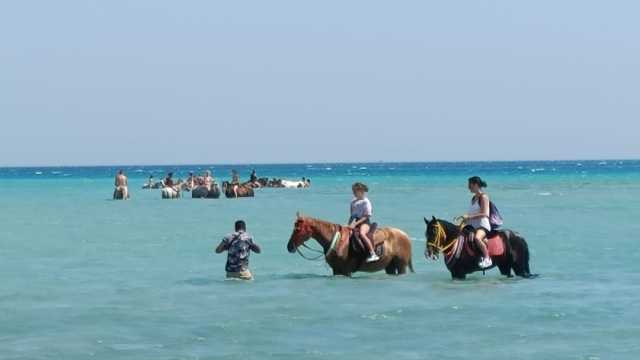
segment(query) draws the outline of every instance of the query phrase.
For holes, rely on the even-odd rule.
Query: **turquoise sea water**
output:
[[[151,171],[158,180],[166,170],[175,170],[184,177],[189,169],[200,171],[207,166],[175,167],[126,167],[131,179],[132,201],[111,202],[113,168],[0,168],[1,201],[0,238],[0,359],[545,359],[640,359],[640,246],[640,161],[572,162],[381,164],[256,165],[260,176],[293,178],[312,177],[313,187],[307,190],[264,189],[252,200],[161,200],[159,191],[139,189]],[[350,184],[357,180],[369,183],[377,222],[405,229],[414,240],[414,274],[399,278],[378,274],[360,274],[351,278],[332,278],[326,264],[306,261],[285,251],[296,211],[337,222],[347,221]],[[532,270],[542,275],[536,280],[503,279],[496,271],[472,275],[467,282],[452,282],[442,262],[427,262],[424,257],[424,215],[450,219],[466,211],[470,195],[466,189],[466,178],[478,174],[489,182],[489,192],[502,211],[508,226],[524,234],[532,251]],[[213,255],[213,248],[239,218],[245,218],[264,252],[250,258],[256,279],[252,284],[224,281],[225,256]],[[215,173],[227,175],[231,167],[214,166]],[[251,167],[239,166],[245,177]]]

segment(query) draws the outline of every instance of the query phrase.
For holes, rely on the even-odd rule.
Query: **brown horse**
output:
[[[332,269],[334,275],[350,276],[355,272],[375,272],[385,270],[388,275],[401,275],[406,273],[407,267],[413,272],[411,242],[407,234],[399,229],[391,228],[378,229],[373,236],[375,246],[381,250],[380,260],[370,263],[366,263],[366,252],[354,246],[352,240],[345,255],[340,257],[335,249],[335,243],[341,233],[351,233],[346,227],[321,220],[305,217],[298,214],[291,237],[288,243],[287,248],[290,253],[296,252],[308,240],[312,238],[318,242],[323,249],[325,260]]]
[[[237,188],[237,198],[244,197],[254,197],[255,193],[253,187],[249,186],[246,184],[240,184]],[[233,186],[229,181],[225,181],[222,186],[224,194],[228,198],[235,198],[236,196],[233,190]]]

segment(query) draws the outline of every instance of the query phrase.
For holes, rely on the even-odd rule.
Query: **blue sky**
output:
[[[469,1],[465,2],[391,1],[183,1],[148,1],[6,1],[0,7],[0,165],[52,165],[380,161],[501,160],[613,158],[640,158],[640,65],[640,3],[628,1],[608,2],[584,1]]]

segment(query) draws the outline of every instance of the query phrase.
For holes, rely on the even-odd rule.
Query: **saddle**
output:
[[[336,237],[340,236],[335,246],[335,250],[338,257],[345,259],[351,254],[357,256],[368,256],[368,253],[361,237],[359,231],[354,231],[347,227],[342,227]],[[370,230],[368,234],[368,237],[373,243],[374,252],[381,257],[384,255],[384,239],[376,241],[374,236],[378,229],[378,223],[374,223],[370,225]]]
[[[487,245],[488,252],[491,257],[497,257],[505,255],[505,245],[502,237],[499,231],[491,231],[487,236],[485,241]],[[465,249],[470,256],[475,257],[480,254],[477,244],[474,240],[474,235],[473,231],[466,231],[466,228],[463,233],[466,239],[465,244]]]

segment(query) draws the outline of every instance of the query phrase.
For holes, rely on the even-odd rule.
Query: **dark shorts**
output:
[[[471,233],[475,233],[476,231],[481,229],[484,230],[487,235],[492,232],[484,227],[480,227],[474,228],[474,227],[470,225],[466,225],[463,229],[463,233],[464,232],[468,234]]]
[[[366,221],[361,224],[361,225],[365,224],[370,226],[371,224],[371,219],[369,216]],[[352,218],[350,222],[351,223],[356,222],[361,220],[358,218]]]
[[[479,227],[474,229],[476,230],[474,231],[480,230],[484,230],[487,235],[491,232],[490,230],[484,227]]]

